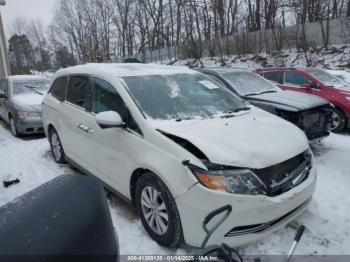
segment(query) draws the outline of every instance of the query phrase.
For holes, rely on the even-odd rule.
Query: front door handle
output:
[[[87,133],[93,133],[94,131],[93,129],[89,127],[84,125],[85,124],[79,123],[78,122],[76,126],[80,129]]]

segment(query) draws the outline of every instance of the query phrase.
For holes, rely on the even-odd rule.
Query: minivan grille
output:
[[[308,178],[309,172],[311,168],[311,159],[312,157],[310,151],[305,151],[305,152],[279,164],[262,169],[255,169],[254,172],[265,185],[267,189],[267,195],[273,197],[281,194],[288,191],[294,187],[298,185]]]

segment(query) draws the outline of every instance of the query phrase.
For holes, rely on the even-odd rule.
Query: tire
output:
[[[64,164],[66,163],[66,159],[62,144],[61,143],[60,139],[57,132],[54,128],[50,128],[49,133],[49,140],[52,154],[54,159],[56,163],[60,164]]]
[[[18,138],[19,137],[22,135],[19,133],[14,120],[11,116],[9,116],[10,128],[11,132],[13,136]]]
[[[332,128],[332,132],[336,133],[340,133],[340,132],[344,131],[347,126],[347,119],[344,112],[340,109],[338,108],[334,108],[333,111],[332,116],[333,124]]]
[[[138,181],[136,186],[135,197],[136,206],[139,217],[140,216],[143,226],[151,237],[160,245],[168,247],[174,247],[181,243],[183,238],[181,222],[178,210],[174,199],[166,185],[156,176],[151,173],[146,173]],[[150,196],[152,191],[156,193],[156,201],[153,201],[155,198]]]

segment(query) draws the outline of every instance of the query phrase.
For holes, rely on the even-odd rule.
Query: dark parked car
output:
[[[78,175],[62,175],[25,194],[0,208],[0,261],[33,262],[79,261],[90,262],[117,262],[119,254],[118,239],[112,221],[103,185],[94,177]]]
[[[27,76],[10,76],[0,80],[0,117],[6,122],[10,124],[12,135],[17,136],[27,134],[44,133],[42,119],[42,110],[41,105],[43,98],[43,96],[48,90],[50,82],[49,78],[29,75]]]
[[[329,135],[331,127],[331,123],[332,105],[325,100],[316,96],[289,91],[283,91],[271,82],[252,72],[244,69],[232,69],[216,68],[214,69],[203,69],[199,70],[225,85],[230,90],[256,106],[279,116],[295,124],[305,132],[309,140],[319,140]]]
[[[257,73],[274,82],[281,88],[285,90],[289,90],[312,94],[316,95],[325,99],[332,103],[335,107],[332,115],[333,121],[333,132],[342,132],[347,126],[350,127],[350,85],[341,79],[321,69],[315,68],[269,68],[267,69],[256,70]]]

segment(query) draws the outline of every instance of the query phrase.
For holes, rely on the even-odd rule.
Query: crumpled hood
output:
[[[320,106],[328,104],[328,101],[315,95],[292,91],[281,91],[273,93],[267,93],[259,95],[251,96],[247,97],[248,100],[251,101],[261,102],[271,104],[277,108],[284,109],[289,108],[289,110],[296,112],[314,108]]]
[[[254,107],[253,109],[246,113],[232,118],[219,118],[200,120],[186,120],[181,122],[152,120],[152,125],[159,130],[179,137],[185,139],[193,144],[203,152],[212,163],[231,166],[255,168],[259,169],[280,163],[293,157],[305,151],[309,147],[307,139],[302,131],[288,122],[282,119]]]
[[[29,112],[41,112],[42,108],[41,104],[43,100],[44,96],[37,94],[22,94],[18,95],[15,95],[12,99],[13,104],[17,111],[18,110]]]

